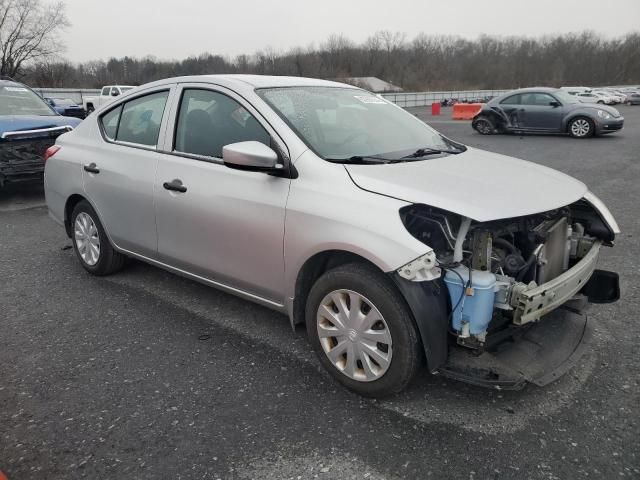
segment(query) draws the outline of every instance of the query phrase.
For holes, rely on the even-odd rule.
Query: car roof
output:
[[[521,93],[537,92],[548,93],[554,93],[560,90],[560,89],[548,87],[527,87],[529,88],[525,88],[509,91],[508,93],[504,94],[504,96]]]
[[[289,87],[300,86],[315,86],[344,87],[357,88],[347,84],[325,80],[302,77],[286,76],[252,75],[240,74],[227,74],[223,75],[208,75],[186,76],[170,78],[162,80],[145,85],[147,87],[172,83],[218,83],[227,86],[262,88]]]

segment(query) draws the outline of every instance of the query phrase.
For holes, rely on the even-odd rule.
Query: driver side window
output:
[[[270,146],[270,135],[251,114],[243,106],[233,99],[221,93],[209,90],[197,89],[185,89],[181,100],[175,132],[174,151],[202,156],[222,158],[222,146],[245,141],[257,141],[266,145]]]

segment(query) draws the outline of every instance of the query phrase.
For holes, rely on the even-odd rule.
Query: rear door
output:
[[[166,124],[165,108],[172,88],[166,86],[142,94],[106,112],[97,120],[103,138],[95,145],[91,145],[91,149],[84,162],[83,171],[84,188],[87,196],[94,206],[113,242],[120,248],[154,259],[157,253],[157,236],[155,223],[154,190],[155,173],[160,155],[157,151],[158,139]]]
[[[278,304],[283,303],[284,265],[283,249],[285,210],[291,180],[259,172],[243,171],[227,168],[222,161],[222,146],[251,139],[272,146],[278,145],[277,150],[286,151],[286,146],[271,127],[245,99],[225,88],[194,84],[181,86],[176,96],[179,100],[167,132],[166,151],[158,166],[155,189],[155,196],[159,258],[162,262],[230,288],[238,290]]]
[[[523,117],[522,126],[529,130],[550,131],[556,132],[560,131],[562,122],[562,114],[563,110],[556,98],[547,93],[541,92],[529,92],[521,94],[521,104],[523,111]]]

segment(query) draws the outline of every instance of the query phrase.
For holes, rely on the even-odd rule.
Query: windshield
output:
[[[121,92],[123,93],[127,91],[131,90],[135,87],[120,87]]]
[[[359,89],[327,87],[287,87],[262,89],[256,91],[315,153],[325,159],[330,160],[377,156],[392,159],[399,159],[408,153],[421,149],[450,150],[459,147],[407,112],[373,94]]]
[[[565,91],[561,90],[557,90],[553,92],[553,94],[562,104],[573,104],[580,103],[579,99],[573,95],[570,94]]]
[[[30,115],[51,116],[56,115],[41,97],[32,91],[24,87],[18,86],[13,86],[9,85],[0,87],[0,115]]]

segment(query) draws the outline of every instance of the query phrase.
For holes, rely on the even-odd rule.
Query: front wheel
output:
[[[584,117],[579,117],[570,121],[568,128],[570,135],[576,138],[585,138],[593,135],[595,131],[595,128],[592,120]]]
[[[383,273],[366,264],[352,263],[332,269],[319,278],[309,293],[306,305],[306,325],[309,338],[322,364],[335,379],[358,394],[371,397],[381,397],[397,393],[407,386],[419,368],[422,357],[421,346],[417,329],[407,305],[395,286]]]

